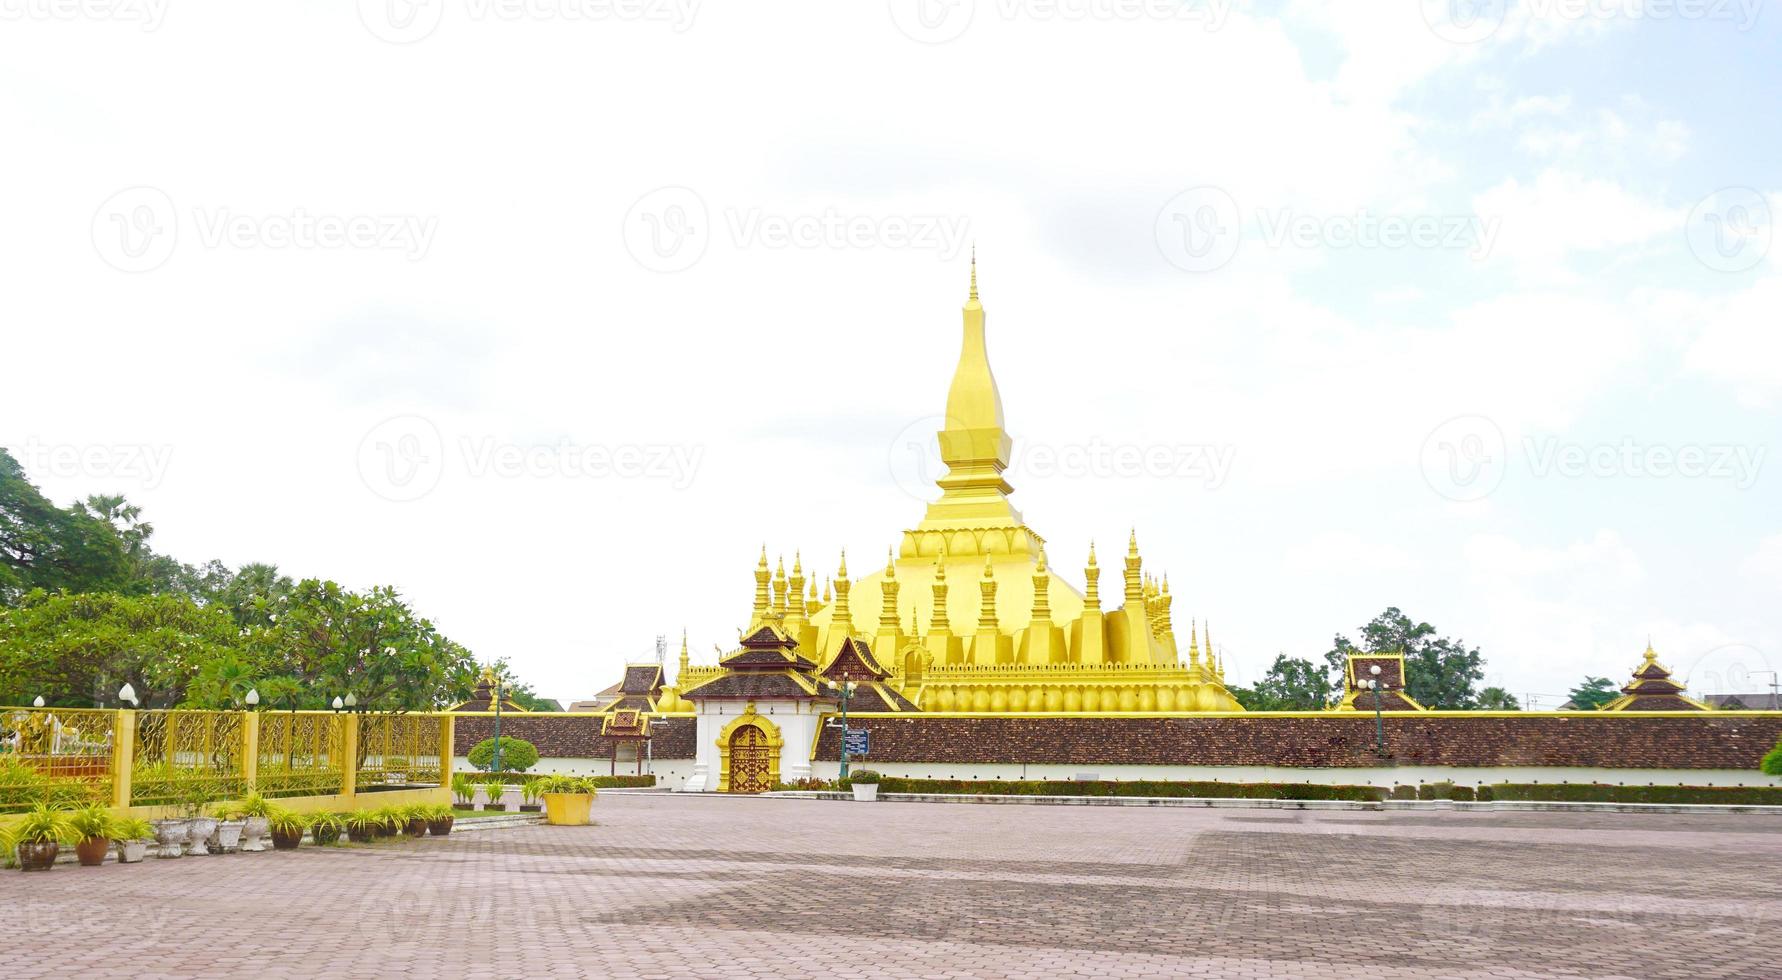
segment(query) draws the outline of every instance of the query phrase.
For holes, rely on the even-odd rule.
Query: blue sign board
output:
[[[845,731],[844,740],[847,754],[851,757],[864,757],[868,755],[870,744],[870,730],[849,728]]]

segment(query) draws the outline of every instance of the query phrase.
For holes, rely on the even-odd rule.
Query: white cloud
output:
[[[1567,263],[1576,254],[1639,246],[1665,235],[1681,235],[1686,213],[1633,194],[1614,181],[1547,169],[1529,184],[1512,177],[1474,197],[1473,208],[1476,214],[1502,222],[1492,259],[1509,263],[1521,276],[1538,281],[1565,280],[1574,276]]]
[[[1410,570],[1419,564],[1410,554],[1392,544],[1367,540],[1352,532],[1332,531],[1321,533],[1289,549],[1283,557],[1282,564],[1287,571],[1304,574],[1332,574],[1373,573]]]

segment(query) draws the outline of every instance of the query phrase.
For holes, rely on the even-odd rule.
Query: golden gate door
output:
[[[773,790],[771,778],[773,748],[765,732],[755,725],[744,725],[731,734],[729,791],[739,793],[758,793]]]

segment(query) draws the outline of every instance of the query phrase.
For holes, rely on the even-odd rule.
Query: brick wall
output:
[[[612,758],[614,740],[600,735],[601,720],[598,716],[542,715],[503,715],[502,736],[522,739],[536,745],[542,758]],[[694,755],[695,722],[691,717],[651,719],[650,751],[656,759],[691,759]],[[491,716],[459,716],[455,720],[454,749],[456,755],[464,757],[476,743],[493,736],[494,720]]]
[[[1369,712],[1341,712],[1309,717],[1057,718],[985,717],[850,717],[850,726],[871,729],[871,759],[884,763],[1027,763],[1031,764],[1376,767],[1374,718]],[[1764,753],[1782,738],[1782,712],[1743,716],[1706,712],[1683,717],[1654,717],[1613,713],[1566,717],[1536,713],[1518,717],[1429,714],[1389,716],[1385,719],[1387,745],[1394,763],[1437,766],[1755,769]],[[543,757],[609,758],[613,740],[599,736],[599,717],[539,715],[503,717],[503,733],[535,743]],[[696,725],[691,716],[652,720],[654,759],[693,759]],[[492,733],[493,718],[461,715],[456,721],[456,753],[461,755]],[[818,758],[838,758],[837,730],[826,728],[819,741]]]
[[[850,726],[871,729],[871,759],[880,763],[1026,763],[1031,764],[1340,767],[1375,767],[1375,719],[1371,714],[1343,712],[1315,717],[1073,718],[962,717],[850,718]],[[1385,718],[1386,744],[1394,763],[1437,766],[1497,766],[1708,769],[1755,769],[1764,753],[1782,738],[1782,714],[1740,717],[1703,713],[1698,716],[1661,718],[1615,715],[1565,718],[1532,714],[1522,717],[1403,716]],[[838,732],[826,728],[819,739],[818,758],[839,756]]]

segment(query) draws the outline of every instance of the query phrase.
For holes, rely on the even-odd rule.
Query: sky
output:
[[[1093,539],[1115,549],[1135,527],[1148,569],[1169,573],[1176,621],[1210,622],[1234,684],[1254,681],[1280,653],[1314,659],[1390,605],[1484,652],[1488,682],[1552,708],[1587,674],[1625,681],[1649,641],[1695,693],[1766,689],[1782,665],[1781,274],[1772,220],[1782,202],[1780,15],[1753,0],[1565,0],[1258,4],[1203,0],[895,0],[854,4],[717,5],[687,0],[377,0],[251,4],[170,0],[0,0],[0,131],[8,134],[0,242],[0,440],[55,501],[119,491],[146,510],[159,549],[187,561],[274,562],[287,574],[395,586],[449,635],[564,701],[600,691],[665,635],[707,662],[746,622],[760,548],[830,575],[845,547],[858,576],[920,516],[938,466],[931,445],[955,359],[972,244],[1014,453],[1014,501],[1074,582]]]

